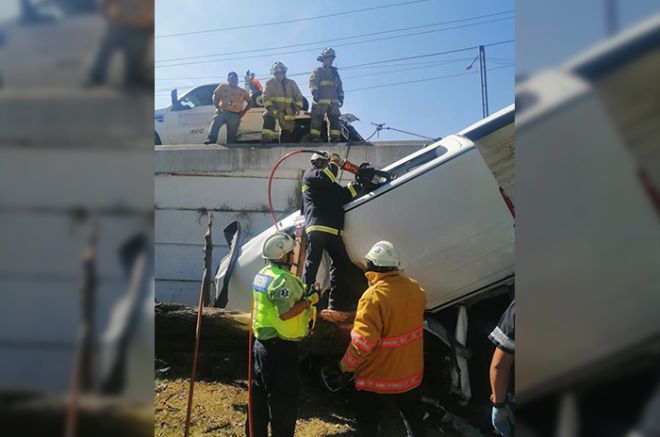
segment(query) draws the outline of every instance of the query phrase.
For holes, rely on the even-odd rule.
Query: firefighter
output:
[[[337,311],[354,311],[360,294],[366,287],[361,288],[359,284],[365,282],[362,273],[351,261],[345,249],[341,234],[344,226],[344,214],[343,205],[356,197],[362,189],[360,182],[353,182],[344,187],[335,182],[338,169],[336,162],[330,162],[328,156],[314,153],[310,159],[312,166],[303,176],[301,213],[305,218],[305,230],[307,237],[307,252],[302,277],[306,288],[310,289],[315,283],[323,252],[327,251],[331,259],[330,280],[329,309]]]
[[[251,99],[247,91],[238,86],[238,74],[232,71],[228,75],[228,79],[227,83],[220,84],[213,92],[213,104],[217,108],[209,128],[209,134],[204,144],[216,143],[218,138],[218,134],[221,127],[226,124],[227,128],[227,135],[226,142],[230,144],[236,142],[239,127],[241,118],[245,115],[252,105]]]
[[[291,142],[293,133],[295,126],[295,118],[297,114],[303,107],[303,97],[301,92],[295,81],[286,78],[287,67],[281,62],[276,62],[272,65],[271,72],[274,77],[267,82],[263,94],[263,103],[265,108],[261,142],[264,143],[270,143],[273,138],[276,120],[279,122],[280,129],[279,142],[284,143]]]
[[[246,423],[246,433],[248,437],[267,437],[269,422],[274,436],[293,437],[296,425],[299,382],[297,342],[305,337],[308,332],[310,318],[319,299],[319,294],[316,290],[305,296],[301,280],[290,272],[289,268],[295,243],[291,237],[284,233],[276,233],[266,240],[262,249],[262,255],[269,263],[255,276],[253,287],[254,312],[252,328],[255,339],[252,350],[253,364],[253,376],[250,391],[252,425],[249,414]]]
[[[340,112],[339,108],[343,105],[344,97],[342,83],[337,68],[333,67],[332,64],[335,58],[335,51],[331,48],[325,48],[317,60],[323,63],[323,66],[317,68],[312,72],[309,85],[313,98],[313,103],[311,115],[310,136],[310,140],[314,142],[320,141],[321,128],[326,114],[329,122],[329,137],[331,142],[339,142],[341,134],[339,116],[340,118]]]
[[[492,404],[491,419],[492,424],[497,434],[506,437],[515,436],[515,421],[514,414],[509,402],[509,383],[515,358],[515,299],[509,306],[488,338],[496,345],[491,361],[489,376],[491,387],[491,395],[490,399]]]
[[[426,303],[425,293],[416,281],[403,275],[399,270],[400,256],[395,246],[389,241],[381,241],[372,246],[366,256],[366,275],[370,286],[360,298],[349,345],[339,365],[341,372],[353,372],[355,377],[356,401],[355,405],[359,436],[377,436],[379,414],[385,401],[392,400],[401,412],[413,436],[418,437],[427,435],[422,420],[423,410],[421,404],[420,386],[423,376],[423,315]]]

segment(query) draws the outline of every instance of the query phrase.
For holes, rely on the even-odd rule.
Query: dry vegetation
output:
[[[239,381],[230,383],[201,381],[196,384],[191,436],[244,436],[247,398],[246,381]],[[354,421],[348,400],[342,396],[323,391],[311,378],[304,378],[301,390],[299,416],[296,432],[296,437],[319,437],[323,436],[346,437],[355,435]],[[156,382],[155,437],[181,437],[183,434],[189,382],[185,379],[161,379]],[[383,410],[382,419],[383,437],[405,436],[405,431],[398,414],[391,406]],[[432,432],[429,436],[455,435]]]

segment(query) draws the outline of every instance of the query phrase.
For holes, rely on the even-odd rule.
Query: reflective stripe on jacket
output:
[[[355,389],[384,393],[399,393],[411,390],[422,382],[423,374],[423,315],[426,303],[426,295],[416,281],[403,275],[398,271],[382,273],[369,272],[365,274],[371,285],[364,293],[359,301],[354,326],[351,332],[351,341],[341,361],[342,370],[355,372]]]
[[[328,167],[321,169],[314,167],[305,173],[303,177],[301,214],[305,216],[305,228],[307,232],[316,231],[322,231],[339,235],[344,226],[344,214],[343,205],[358,196],[359,187],[352,183],[345,187],[337,184],[335,175]]]
[[[255,277],[253,284],[254,313],[252,326],[255,337],[261,340],[267,340],[278,337],[285,340],[298,341],[307,336],[310,318],[310,310],[306,310],[294,317],[285,321],[281,320],[280,316],[290,310],[294,304],[303,298],[304,289],[301,280],[290,272],[273,263],[268,264]]]
[[[327,67],[322,66],[313,70],[310,77],[309,87],[312,92],[318,91],[319,101],[316,103],[325,104],[336,103],[339,99],[343,99],[344,96],[343,85],[340,77],[337,68],[331,66]]]
[[[285,78],[281,83],[274,78],[271,78],[266,84],[263,94],[263,103],[267,110],[272,116],[281,117],[288,121],[295,120],[296,111],[302,109],[303,105],[303,97],[301,92],[295,81]]]

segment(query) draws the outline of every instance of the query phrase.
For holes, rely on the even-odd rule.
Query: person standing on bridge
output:
[[[292,141],[292,136],[295,126],[295,120],[296,116],[303,106],[303,96],[296,82],[286,77],[287,67],[281,62],[275,62],[271,68],[271,72],[274,77],[267,82],[263,94],[263,103],[266,110],[264,114],[264,119],[261,142],[266,143],[272,142],[275,128],[276,120],[279,122],[280,130],[279,143],[287,143]]]
[[[221,127],[226,124],[227,128],[227,133],[226,142],[229,144],[236,142],[241,118],[245,115],[252,105],[251,99],[247,91],[238,86],[238,74],[232,71],[228,75],[228,82],[220,85],[213,91],[213,103],[216,108],[215,113],[209,128],[209,134],[203,144],[209,144],[216,143],[218,139],[218,134]]]
[[[331,48],[326,48],[322,52],[316,59],[324,64],[313,70],[310,78],[309,85],[313,98],[313,102],[311,114],[310,134],[310,141],[315,142],[320,141],[321,130],[325,115],[327,114],[329,125],[329,137],[331,142],[338,142],[341,136],[340,125],[340,108],[343,104],[344,100],[344,94],[342,82],[338,72],[337,68],[332,66],[335,58],[335,51]]]

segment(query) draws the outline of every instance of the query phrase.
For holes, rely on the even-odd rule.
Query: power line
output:
[[[266,48],[246,50],[231,52],[217,53],[204,55],[188,56],[175,58],[156,60],[155,63],[164,62],[168,62],[192,59],[197,59],[210,57],[234,55],[292,48],[315,44],[325,44],[338,41],[349,40],[357,38],[368,37],[390,33],[401,32],[415,29],[432,27],[486,18],[516,12],[512,10],[508,10],[494,13],[460,19],[408,27],[356,35],[338,38],[295,44]]]
[[[407,71],[419,70],[419,66],[415,66],[411,67],[409,66],[406,68],[402,68],[386,71],[381,71],[343,77],[342,80],[344,81],[357,78],[377,76]],[[458,58],[460,59],[455,59],[422,63],[427,68],[432,68],[438,66],[442,66],[471,60],[473,58]],[[160,88],[155,90],[156,94],[168,92],[173,88],[171,87],[167,88]],[[186,88],[196,86],[187,84],[185,85],[176,86],[176,88]],[[199,79],[199,78],[173,78],[167,80]],[[394,64],[399,66],[406,65],[404,64]],[[308,73],[299,73],[299,75],[306,74],[310,74]],[[200,77],[202,79],[206,79],[209,77]]]
[[[473,71],[469,72],[466,72],[429,78],[422,79],[410,81],[405,81],[399,82],[389,83],[367,87],[345,90],[345,93],[352,92],[381,88],[396,86],[400,85],[417,83],[437,80],[457,77],[477,74],[477,71]],[[503,66],[489,69],[490,72],[494,71],[506,69],[514,67],[514,65],[507,66]],[[163,95],[170,93],[165,91],[160,92],[158,90],[155,94]]]
[[[476,49],[479,46],[471,46],[462,48],[444,51],[404,57],[383,60],[343,67],[340,70],[345,70],[356,69],[364,67],[379,65],[393,62],[406,61],[414,59],[426,58],[467,51]],[[503,40],[483,45],[486,47],[491,47],[515,42],[514,38],[509,40]],[[293,77],[307,75],[312,72],[308,71],[306,72],[288,74],[287,77]]]
[[[473,59],[471,58],[462,58],[439,61],[413,62],[402,64],[393,64],[373,66],[367,66],[355,68],[346,67],[340,69],[343,71],[347,70],[351,71],[355,70],[379,68],[379,69],[395,67],[422,66],[428,66],[443,65],[446,63],[461,62]],[[207,76],[186,76],[162,78],[156,78],[157,81],[176,80],[191,80],[214,79],[226,79],[226,75],[211,75]],[[312,73],[310,72],[303,72],[301,73],[287,74],[287,77],[299,76]],[[259,80],[266,80],[271,77],[261,73],[258,77]]]
[[[352,92],[381,88],[394,86],[417,83],[436,80],[456,77],[469,75],[473,75],[477,73],[475,70],[474,72],[460,73],[449,75],[435,77],[410,81],[397,82],[367,87],[353,89],[349,90],[345,90],[345,93]],[[504,66],[491,69],[489,71],[495,71],[508,68],[512,68],[514,66]]]
[[[356,45],[400,38],[423,35],[479,25],[502,21],[514,18],[514,16],[501,18],[476,23],[472,23],[444,28],[393,36],[343,43],[334,45],[334,47],[340,47]],[[223,62],[237,60],[250,59],[279,56],[283,55],[317,51],[326,47],[321,45],[319,47],[276,53],[256,55],[241,56],[231,58],[206,60],[154,66],[161,69],[171,67],[210,63]]]
[[[166,38],[214,32],[252,28],[269,26],[321,19],[369,11],[378,10],[425,2],[430,0],[415,0],[411,1],[378,6],[352,10],[318,16],[294,19],[282,21],[228,27],[202,30],[196,31],[177,33],[154,36],[156,39],[161,38]]]

